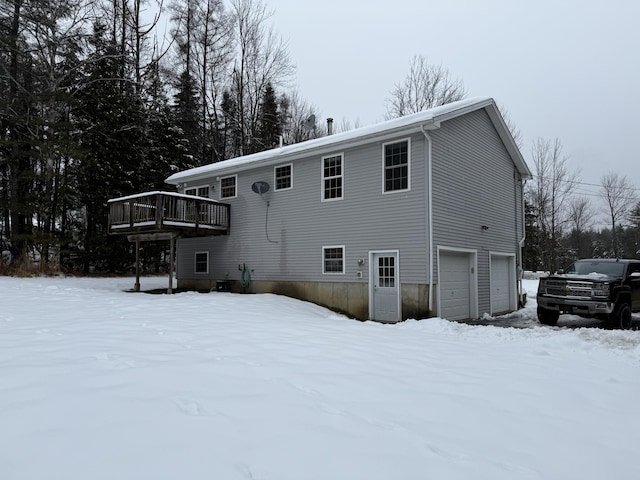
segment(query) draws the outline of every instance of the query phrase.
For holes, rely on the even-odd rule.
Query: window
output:
[[[343,158],[342,154],[322,158],[322,164],[323,168],[322,173],[323,182],[322,199],[323,201],[330,200],[338,200],[343,198]]]
[[[220,192],[221,198],[233,198],[237,196],[236,188],[237,178],[237,174],[232,176],[226,177],[221,178],[220,183],[221,181],[221,188]]]
[[[410,174],[409,163],[409,141],[405,140],[400,142],[385,144],[383,147],[383,192],[389,192],[409,190],[410,188],[409,178]]]
[[[195,252],[195,273],[200,273],[207,274],[209,271],[209,252]]]
[[[197,187],[194,187],[186,188],[184,192],[185,194],[189,195],[198,196],[202,197],[209,198],[209,186],[201,186]]]
[[[395,288],[395,256],[381,256],[378,260],[378,272],[379,286],[382,287]]]
[[[274,183],[275,185],[275,190],[286,190],[292,188],[292,164],[284,165],[283,166],[275,167],[274,173],[275,179]]]
[[[328,247],[323,247],[323,274],[344,274],[344,246],[332,246]]]

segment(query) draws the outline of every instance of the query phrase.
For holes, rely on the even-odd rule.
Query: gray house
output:
[[[517,310],[524,228],[523,186],[531,174],[492,98],[473,98],[370,126],[176,173],[167,179],[185,198],[208,197],[205,209],[228,204],[225,235],[181,236],[177,238],[177,287],[258,293],[271,292],[311,301],[360,318],[389,322],[437,315],[450,319],[476,318],[486,313],[493,315]]]

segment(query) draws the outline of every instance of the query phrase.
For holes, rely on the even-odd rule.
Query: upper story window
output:
[[[323,181],[322,192],[322,201],[333,200],[338,200],[343,198],[343,155],[341,154],[322,158],[322,177]]]
[[[194,187],[186,188],[184,192],[185,194],[190,195],[198,196],[202,197],[209,198],[209,186],[201,186],[197,187]]]
[[[383,192],[405,191],[410,189],[409,139],[398,142],[385,144],[383,146]]]
[[[275,167],[274,172],[275,181],[274,182],[275,185],[274,190],[286,190],[292,188],[292,175],[293,167],[291,163],[287,165],[279,166]]]
[[[344,266],[345,246],[329,246],[327,247],[323,247],[323,274],[344,274],[345,272]]]
[[[222,177],[220,181],[220,194],[221,198],[235,198],[237,195],[237,175],[232,175],[234,176]]]

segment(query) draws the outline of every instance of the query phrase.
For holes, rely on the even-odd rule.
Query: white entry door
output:
[[[371,313],[372,319],[385,322],[396,322],[400,320],[399,294],[400,290],[399,285],[398,252],[380,252],[372,254],[371,266],[372,270],[370,278],[372,283],[372,311]]]

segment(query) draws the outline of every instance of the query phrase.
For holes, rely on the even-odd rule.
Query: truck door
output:
[[[640,311],[640,264],[631,264],[629,267],[629,283],[631,288],[632,304],[632,310],[635,312]]]

